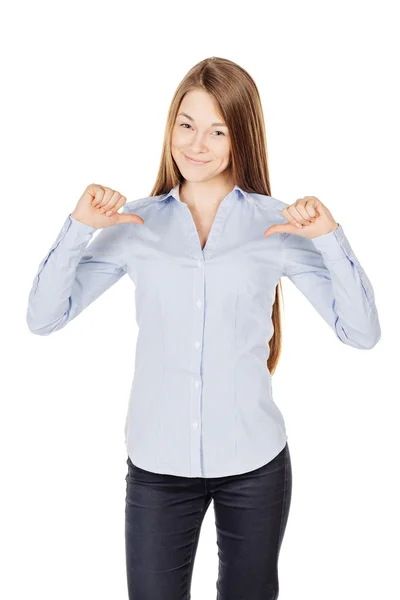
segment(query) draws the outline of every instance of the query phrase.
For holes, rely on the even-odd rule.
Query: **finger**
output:
[[[85,191],[89,193],[92,197],[91,203],[93,203],[93,201],[95,198],[96,192],[103,186],[98,186],[100,185],[96,184],[93,183],[88,185]]]
[[[105,187],[104,189],[105,191],[102,199],[100,203],[97,203],[96,208],[99,209],[108,203],[115,191],[109,188]]]
[[[290,223],[283,223],[279,224],[275,224],[271,226],[264,232],[264,236],[267,237],[270,235],[277,233],[281,233],[298,234],[299,230],[297,226],[295,226]],[[300,224],[299,227],[303,227]]]
[[[292,216],[299,223],[304,226],[307,225],[311,224],[311,220],[308,217],[307,212],[305,217],[304,215],[301,211],[301,205],[299,200],[293,204],[289,207],[289,211]]]
[[[105,190],[102,186],[98,186],[98,188],[95,193],[95,196],[92,202],[92,204],[94,207],[102,201],[105,191]]]
[[[120,192],[115,191],[111,191],[113,192],[111,196],[109,197],[107,202],[102,204],[100,208],[99,212],[103,214],[115,206],[115,205],[119,200],[121,196]]]
[[[314,196],[306,196],[305,195],[304,200],[308,201],[306,203],[307,211],[309,211],[309,206],[311,206],[315,213],[316,217],[317,218],[323,215],[327,215],[327,210],[323,203],[316,197]]]
[[[139,215],[126,213],[117,213],[114,217],[115,220],[116,218],[116,224],[131,223],[138,223],[142,225],[144,224],[144,221]]]
[[[105,213],[106,216],[111,216],[115,214],[119,209],[120,208],[126,204],[126,198],[125,196],[121,196],[117,203],[112,207],[108,209]]]
[[[316,212],[313,206],[312,201],[304,199],[296,201],[295,205],[298,211],[306,221],[309,221],[309,224],[315,221],[316,217]]]
[[[282,210],[282,215],[288,220],[290,224],[295,226],[298,228],[302,227],[302,225],[293,215],[291,211],[293,211],[293,205],[286,207]],[[300,214],[298,218],[302,218]]]

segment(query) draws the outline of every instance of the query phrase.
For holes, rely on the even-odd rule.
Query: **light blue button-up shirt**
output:
[[[133,378],[125,426],[125,442],[128,455],[135,465],[154,472],[189,477],[220,477],[251,471],[271,461],[285,447],[287,436],[283,416],[274,401],[267,362],[273,329],[271,317],[276,285],[282,276],[288,277],[313,305],[341,342],[359,349],[370,349],[379,341],[381,333],[372,285],[352,249],[341,224],[333,232],[310,239],[293,234],[279,233],[264,237],[264,232],[271,224],[288,222],[280,213],[288,204],[269,196],[246,192],[236,185],[220,204],[203,251],[189,206],[179,199],[179,184],[168,193],[127,202],[121,212],[139,214],[145,223],[125,223],[103,229],[91,240],[97,229],[68,216],[57,238],[40,265],[29,296],[27,320],[30,331],[39,335],[48,335],[62,328],[127,273],[135,284],[136,318],[139,329]]]

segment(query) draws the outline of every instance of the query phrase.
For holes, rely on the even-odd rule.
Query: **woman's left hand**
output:
[[[305,196],[294,203],[284,208],[281,212],[282,216],[289,221],[287,223],[271,225],[264,233],[264,238],[275,233],[284,233],[295,234],[307,238],[314,238],[324,235],[337,229],[339,225],[335,220],[329,210],[319,199],[314,196]]]

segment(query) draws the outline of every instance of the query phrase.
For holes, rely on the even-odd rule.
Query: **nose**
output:
[[[199,153],[203,152],[204,154],[207,153],[208,149],[203,140],[203,137],[200,132],[196,135],[196,133],[191,143],[190,150],[191,156],[195,156],[198,152]],[[200,156],[199,159],[200,161]]]

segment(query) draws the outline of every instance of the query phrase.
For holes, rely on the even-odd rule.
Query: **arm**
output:
[[[340,223],[336,230],[315,238],[306,238],[292,234],[281,234],[283,239],[283,275],[288,277],[310,302],[335,333],[341,342],[359,349],[369,349],[376,345],[382,335],[372,285],[353,251]]]
[[[47,335],[62,328],[79,314],[91,303],[121,278],[127,272],[123,256],[123,242],[127,236],[128,224],[120,224],[99,230],[77,220],[70,214],[49,251],[40,264],[29,295],[26,319],[31,332],[40,335]],[[95,231],[99,232],[88,246]]]

